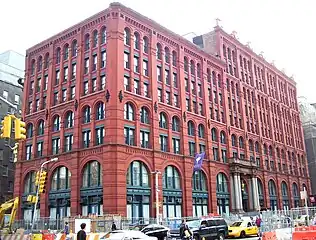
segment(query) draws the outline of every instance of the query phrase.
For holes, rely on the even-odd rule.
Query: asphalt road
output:
[[[260,238],[256,237],[248,237],[246,238],[241,238],[243,239],[239,238],[237,239],[241,240],[257,240]]]

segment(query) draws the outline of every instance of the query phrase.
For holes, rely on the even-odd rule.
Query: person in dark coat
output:
[[[188,225],[187,225],[185,220],[182,220],[182,224],[180,226],[180,238],[183,240],[191,239],[192,237],[192,233],[189,228]],[[187,235],[188,233],[190,236],[189,238]]]
[[[112,231],[118,230],[117,229],[115,222],[113,221],[111,228]]]
[[[80,225],[81,230],[79,232],[78,230],[77,236],[77,240],[86,240],[86,238],[87,236],[85,231],[86,225],[87,224],[83,223]]]
[[[69,233],[69,227],[68,222],[65,222],[64,231],[63,230],[64,234],[68,235]]]

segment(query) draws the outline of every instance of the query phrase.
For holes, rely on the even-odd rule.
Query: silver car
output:
[[[100,239],[105,240],[132,240],[137,239],[137,240],[141,239],[148,240],[157,240],[157,238],[155,237],[148,236],[140,231],[132,230],[115,230],[117,231],[112,231],[108,233],[101,237],[100,238]]]

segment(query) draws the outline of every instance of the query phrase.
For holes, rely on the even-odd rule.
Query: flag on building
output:
[[[201,152],[203,153],[197,153],[194,160],[194,166],[193,171],[197,171],[201,170],[204,157],[205,157],[205,152]]]

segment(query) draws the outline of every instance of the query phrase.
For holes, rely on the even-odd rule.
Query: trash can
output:
[[[41,236],[43,236],[42,239],[43,240],[54,240],[55,236],[55,234],[49,233],[45,233]]]
[[[43,240],[43,235],[40,233],[33,233],[31,236],[31,240]]]

